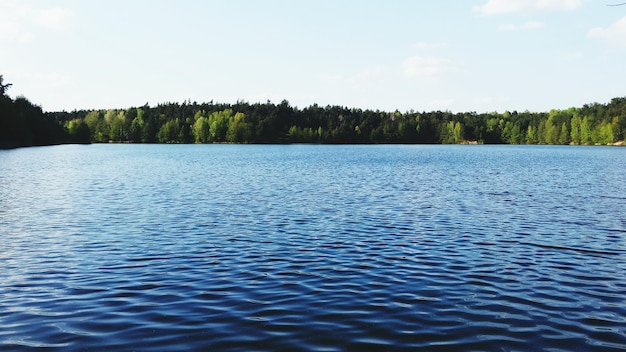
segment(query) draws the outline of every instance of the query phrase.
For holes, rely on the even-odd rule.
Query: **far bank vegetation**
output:
[[[337,106],[320,106],[315,104],[304,108],[292,107],[287,100],[278,103],[251,103],[240,101],[233,104],[185,102],[160,104],[156,106],[147,105],[125,109],[63,111],[59,112],[43,112],[41,108],[23,97],[12,98],[6,93],[12,84],[5,84],[0,74],[0,148],[67,143],[320,143],[372,144],[393,143],[418,144],[522,144],[623,145],[626,133],[626,97],[614,98],[607,104],[595,103],[576,108],[546,112],[510,111],[489,113],[437,111],[428,112],[367,110]]]
[[[613,98],[609,104],[589,104],[582,107],[536,113],[532,112],[453,113],[448,111],[418,112],[391,112],[367,110],[337,106],[323,106],[314,105],[300,109],[284,101],[279,104],[238,102],[234,104],[183,102],[114,110],[97,110],[48,113],[50,117],[55,119],[65,127],[70,139],[77,142],[188,143],[336,143],[479,144],[507,144],[604,145],[622,144],[626,133],[626,98]]]

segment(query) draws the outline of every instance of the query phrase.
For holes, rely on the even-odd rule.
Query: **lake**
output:
[[[551,350],[574,351],[626,349],[626,149],[613,147],[388,145],[374,146],[278,145],[117,145],[65,145],[0,151],[0,350],[108,351],[113,350],[159,351],[224,350],[242,351],[309,350],[332,351],[365,350]]]

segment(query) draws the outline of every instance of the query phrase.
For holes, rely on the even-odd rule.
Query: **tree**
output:
[[[212,113],[209,117],[210,133],[212,142],[224,142],[226,139],[226,135],[228,130],[230,119],[232,116],[232,109],[227,109],[225,110]]]
[[[141,142],[141,136],[142,132],[145,122],[143,118],[144,111],[140,108],[136,110],[136,116],[131,122],[129,133],[129,141],[136,143]]]
[[[20,98],[13,100],[5,94],[10,85],[0,80],[0,86],[4,95],[0,95],[0,144],[6,146],[41,143],[41,139],[57,129],[49,126],[52,121],[65,132],[65,141],[76,141],[79,134],[84,138],[86,125],[89,131],[89,140],[94,142],[125,141],[152,143],[156,142],[199,143],[225,142],[240,143],[328,142],[333,143],[461,143],[465,139],[485,143],[603,144],[625,139],[626,131],[626,97],[614,98],[607,104],[593,103],[582,107],[538,113],[512,111],[484,113],[453,113],[449,111],[417,112],[412,110],[406,113],[365,110],[336,106],[321,107],[315,104],[301,110],[284,101],[277,105],[270,102],[250,104],[240,101],[235,104],[205,103],[166,103],[151,107],[147,104],[141,107],[122,110],[100,110],[42,113],[41,109]]]
[[[238,112],[229,121],[229,122],[226,134],[226,141],[233,143],[238,143],[247,141],[250,137],[249,128],[247,123],[245,120],[245,114]]]
[[[66,126],[71,142],[85,144],[90,143],[91,139],[91,135],[90,130],[88,126],[83,119],[74,119],[67,122]]]
[[[580,144],[585,145],[592,144],[592,140],[590,124],[588,116],[586,116],[582,119],[580,127]]]
[[[4,96],[6,95],[6,91],[13,85],[9,83],[5,84],[3,82],[4,80],[3,75],[0,75],[0,96]]]
[[[128,134],[129,126],[127,126],[127,119],[125,115],[124,111],[120,111],[111,121],[110,125],[111,125],[110,139],[114,141],[118,141],[119,142],[128,140]]]
[[[462,131],[462,125],[461,123],[457,121],[454,126],[453,131],[453,137],[454,143],[458,143],[457,144],[461,142],[463,138]]]
[[[6,95],[6,90],[11,85],[0,82],[2,93],[0,96],[0,148],[9,148],[38,145],[39,146],[63,143],[68,141],[69,137],[66,130],[60,122],[43,113],[42,108],[34,104],[24,97],[19,97],[14,100]]]
[[[194,124],[192,126],[192,131],[196,143],[206,143],[210,142],[211,135],[210,134],[210,127],[209,120],[204,116],[204,111],[197,111]]]
[[[180,128],[179,119],[173,119],[175,120],[170,120],[164,123],[159,130],[157,134],[158,141],[161,143],[174,143],[179,142],[179,136]]]
[[[569,140],[568,139],[568,131],[567,126],[565,122],[563,122],[561,126],[561,130],[559,136],[559,144],[566,145],[564,144],[568,144]]]
[[[598,125],[597,125],[592,134],[593,136],[593,142],[599,144],[607,145],[608,144],[612,144],[614,141],[614,136],[612,124],[608,122],[604,122]]]
[[[511,123],[510,121],[507,121],[504,128],[502,132],[502,137],[503,141],[512,144],[519,144],[523,142],[521,132],[519,125]]]
[[[537,136],[536,129],[531,125],[529,125],[527,130],[526,137],[526,143],[529,144],[535,144],[539,141],[537,141]]]
[[[445,124],[441,130],[440,134],[441,142],[445,144],[457,144],[463,141],[463,125],[459,122],[450,121]]]
[[[570,125],[571,125],[570,137],[573,144],[580,144],[580,131],[581,121],[580,117],[576,114],[574,114],[571,119]]]
[[[559,137],[559,131],[554,123],[554,109],[550,114],[548,118],[543,125],[543,132],[542,136],[543,138],[543,142],[547,144],[557,144]]]

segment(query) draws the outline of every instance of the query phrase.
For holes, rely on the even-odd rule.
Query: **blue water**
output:
[[[160,145],[72,145],[0,151],[0,350],[110,351],[275,350],[548,350],[577,351],[626,349],[626,149],[605,147],[480,146]]]

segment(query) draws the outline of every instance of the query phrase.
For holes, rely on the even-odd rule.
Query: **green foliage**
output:
[[[538,142],[537,138],[537,134],[535,126],[529,125],[526,133],[526,144],[535,144]]]
[[[137,143],[142,141],[142,132],[146,123],[143,118],[143,109],[136,109],[135,117],[132,119],[129,130],[129,141]]]
[[[83,144],[90,143],[91,134],[88,126],[84,120],[78,118],[69,121],[64,125],[69,135],[71,142],[75,143],[79,143]]]
[[[250,140],[251,136],[251,130],[248,124],[245,120],[245,116],[242,112],[237,112],[234,117],[230,118],[228,122],[228,127],[226,133],[226,141],[233,143],[242,143]]]
[[[178,143],[182,142],[180,136],[180,122],[178,118],[173,120],[169,120],[164,123],[159,130],[157,134],[157,140],[161,143]]]
[[[116,141],[125,138],[131,141],[172,143],[383,143],[462,143],[473,141],[481,143],[534,144],[607,144],[621,139],[626,129],[626,99],[614,99],[607,105],[598,104],[564,110],[552,110],[547,113],[513,112],[478,114],[474,112],[454,114],[448,111],[422,112],[393,112],[353,109],[337,106],[322,107],[314,105],[302,109],[292,108],[285,100],[277,105],[268,102],[264,104],[239,102],[235,104],[194,103],[170,104],[119,111],[84,111],[84,119],[91,132],[92,141]]]
[[[606,122],[602,122],[601,124],[596,125],[592,134],[593,136],[594,143],[599,144],[612,144],[614,141],[614,136],[613,127],[611,123]]]
[[[561,130],[559,136],[559,144],[567,144],[569,143],[568,132],[567,126],[565,122],[563,122],[561,126]]]
[[[226,134],[228,130],[229,122],[232,117],[232,109],[227,109],[222,111],[217,111],[210,114],[208,118],[208,122],[210,127],[210,138],[212,142],[226,142]]]
[[[6,93],[11,84],[5,84],[2,75],[0,75],[0,148],[11,148],[36,145],[47,145],[63,143],[70,141],[70,137],[60,121],[51,116],[44,114],[41,108],[23,97],[19,97],[15,99],[10,98]]]
[[[447,144],[457,144],[463,142],[463,128],[460,122],[449,121],[445,126],[441,133],[442,143]]]
[[[110,123],[111,128],[110,135],[110,139],[117,142],[129,140],[130,123],[127,123],[127,119],[124,111],[120,111],[113,117]],[[104,118],[106,119],[107,114]]]
[[[509,121],[507,121],[504,128],[502,132],[502,140],[509,144],[522,144],[523,142],[520,126]]]
[[[286,101],[276,104],[269,102],[252,104],[240,101],[234,104],[199,103],[193,102],[171,103],[120,110],[92,110],[43,114],[39,108],[20,98],[13,100],[4,94],[9,85],[0,80],[3,95],[0,96],[0,145],[26,145],[42,143],[41,139],[53,133],[57,141],[83,142],[201,143],[447,143],[568,144],[608,144],[624,140],[626,133],[626,97],[613,99],[607,104],[591,104],[565,110],[552,110],[546,113],[507,111],[503,113],[454,113],[447,111],[420,112],[410,111],[404,113],[397,111],[364,110],[339,106],[323,106],[314,105],[300,109],[293,107]],[[47,130],[41,127],[50,123],[60,127],[60,133],[52,127]],[[33,128],[33,122],[40,127]]]
[[[590,124],[588,115],[587,117],[586,115],[582,120],[582,121],[580,125],[580,144],[586,145],[591,144],[592,144],[592,140]]]
[[[210,126],[208,118],[204,116],[204,111],[197,111],[194,124],[192,126],[192,132],[194,136],[195,143],[209,143],[211,140],[210,130]]]
[[[581,122],[582,122],[580,118],[577,114],[574,114],[571,119],[570,122],[570,133],[571,143],[576,145],[580,144],[581,140],[580,134]]]
[[[557,129],[554,123],[554,117],[552,113],[551,113],[548,118],[543,125],[542,138],[541,142],[547,144],[558,144],[559,135],[560,129]]]

